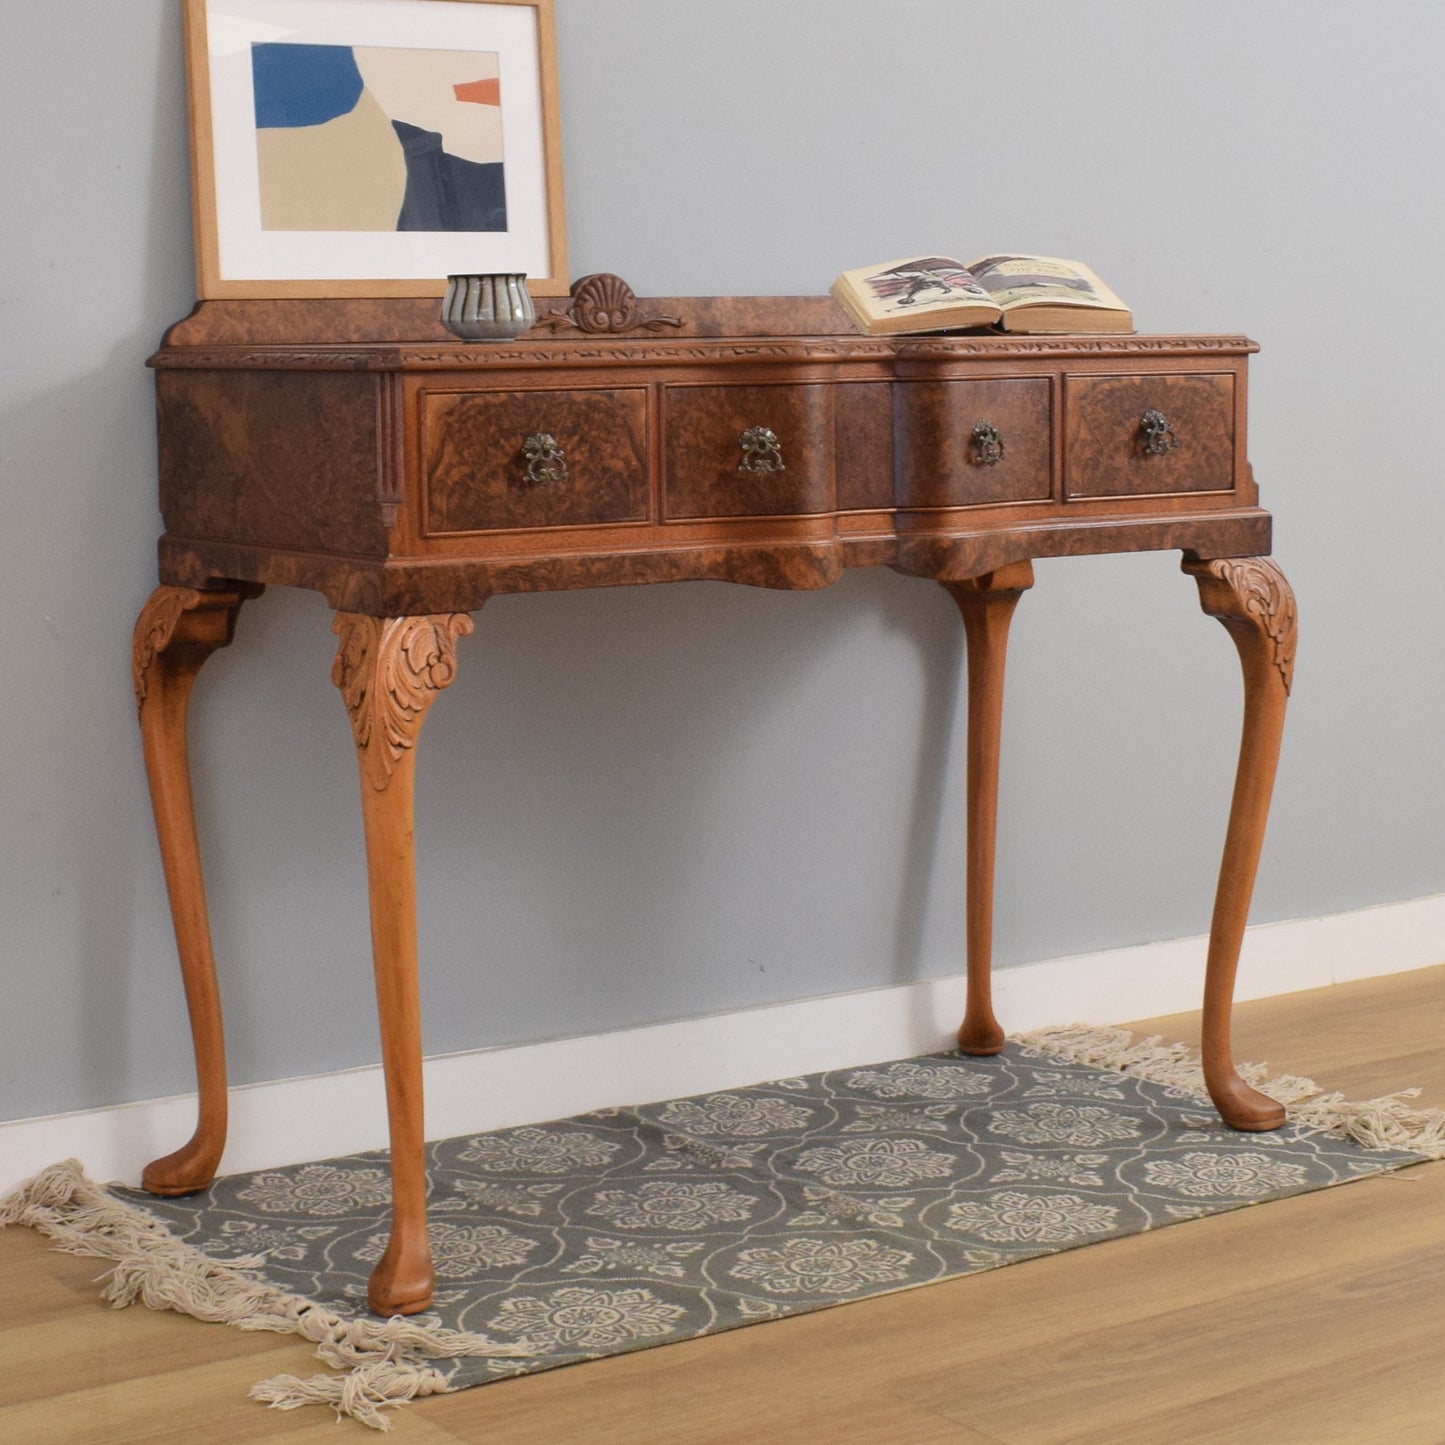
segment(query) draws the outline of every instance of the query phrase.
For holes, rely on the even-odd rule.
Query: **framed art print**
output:
[[[199,294],[202,298],[441,295],[451,273],[526,273],[533,295],[565,295],[567,284],[552,0],[185,0]]]

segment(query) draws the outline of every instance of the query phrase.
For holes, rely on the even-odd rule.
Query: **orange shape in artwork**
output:
[[[454,94],[459,102],[498,106],[500,102],[500,82],[498,77],[453,85]]]

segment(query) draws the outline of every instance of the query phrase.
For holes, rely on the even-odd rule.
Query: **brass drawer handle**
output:
[[[527,436],[522,451],[525,480],[534,484],[563,482],[569,478],[564,454],[552,434],[540,433]]]
[[[1005,454],[1005,443],[1002,434],[992,424],[982,420],[975,423],[971,434],[973,446],[972,462],[976,465],[993,466],[1003,461]]]
[[[743,431],[738,440],[743,456],[736,470],[754,473],[768,473],[786,470],[778,438],[772,430],[763,426],[752,426]]]
[[[1178,438],[1165,414],[1157,409],[1150,409],[1143,414],[1140,420],[1140,443],[1143,454],[1147,456],[1166,455],[1178,446]]]

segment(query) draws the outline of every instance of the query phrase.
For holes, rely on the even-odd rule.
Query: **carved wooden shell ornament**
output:
[[[566,310],[549,313],[537,319],[536,329],[560,329],[569,327],[590,334],[616,335],[635,330],[650,331],[683,326],[682,318],[665,316],[641,317],[635,293],[623,279],[611,273],[593,273],[578,279],[570,289],[571,302]]]

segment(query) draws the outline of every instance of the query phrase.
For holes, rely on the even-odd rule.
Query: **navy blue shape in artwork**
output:
[[[406,169],[405,193],[397,224],[397,231],[505,231],[507,227],[503,162],[479,163],[460,158],[443,150],[441,135],[394,119],[392,124],[402,144]]]
[[[257,128],[291,128],[321,124],[351,112],[363,92],[363,81],[350,46],[283,43],[253,43],[251,52]]]

